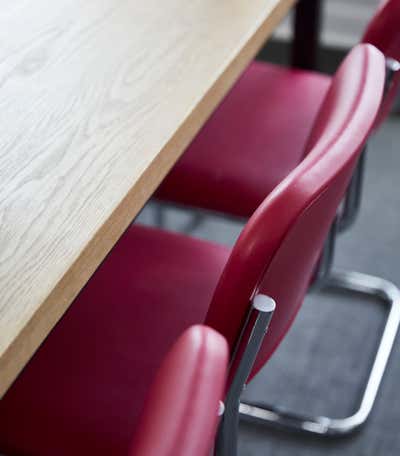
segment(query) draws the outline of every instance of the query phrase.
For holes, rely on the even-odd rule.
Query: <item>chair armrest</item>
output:
[[[218,424],[218,413],[219,401],[223,396],[224,392],[228,359],[228,346],[225,338],[209,327],[197,325],[188,329],[177,340],[165,358],[150,389],[132,444],[130,456],[205,456],[210,454]]]

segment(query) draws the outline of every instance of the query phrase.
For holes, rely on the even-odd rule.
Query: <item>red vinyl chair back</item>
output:
[[[400,0],[387,0],[382,2],[373,18],[370,22],[362,38],[362,42],[372,44],[382,51],[385,56],[396,60],[400,62]],[[400,70],[395,75],[384,101],[377,124],[378,125],[383,121],[389,112],[400,86]]]
[[[300,165],[287,176],[264,201],[249,220],[234,247],[215,291],[206,320],[207,324],[224,334],[233,350],[248,313],[250,300],[257,293],[263,293],[275,299],[277,306],[267,336],[264,340],[250,378],[261,368],[270,357],[288,330],[303,300],[327,235],[349,182],[361,150],[376,118],[383,92],[385,73],[385,63],[383,54],[373,46],[362,44],[354,48],[340,67],[333,80],[312,130],[307,148],[310,152]]]
[[[400,61],[400,4],[399,0],[385,0],[379,7],[371,21],[370,21],[362,39],[362,42],[372,44],[380,50],[387,57]]]
[[[188,328],[170,350],[159,369],[146,401],[133,441],[130,456],[208,456],[213,445],[218,423],[218,410],[219,400],[223,399],[228,361],[228,347],[225,338],[212,329],[199,325]]]

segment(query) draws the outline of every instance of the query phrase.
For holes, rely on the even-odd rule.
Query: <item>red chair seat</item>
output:
[[[51,456],[90,455],[128,455],[130,443],[148,388],[159,365],[173,342],[190,325],[203,322],[215,287],[229,254],[229,249],[199,240],[134,225],[127,231],[38,351],[0,403],[0,452],[9,455]]]
[[[330,77],[317,73],[284,68],[270,64],[253,62],[211,117],[158,189],[156,196],[161,199],[248,218],[277,184],[283,180],[302,160],[307,139],[321,104],[330,84]]]

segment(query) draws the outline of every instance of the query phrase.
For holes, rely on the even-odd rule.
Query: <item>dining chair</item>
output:
[[[260,370],[274,352],[293,321],[306,293],[320,257],[327,234],[334,225],[337,211],[379,110],[383,93],[385,69],[384,57],[376,48],[364,44],[354,48],[337,72],[327,93],[311,132],[306,157],[270,194],[249,220],[234,247],[213,297],[206,321],[225,335],[232,347],[238,331],[234,320],[225,318],[233,306],[245,308],[248,301],[254,294],[270,296],[276,301],[276,308],[266,337],[259,350],[248,380]],[[388,309],[386,323],[358,408],[349,416],[342,418],[316,417],[306,414],[258,404],[239,404],[239,385],[228,396],[220,439],[222,447],[229,449],[223,454],[233,454],[230,436],[237,427],[237,409],[243,418],[251,421],[322,436],[344,435],[359,429],[366,421],[372,409],[397,331],[400,318],[400,292],[396,286],[385,280],[367,275],[339,270],[332,273],[325,284],[331,288],[375,298]],[[235,353],[241,353],[243,349],[235,348]]]
[[[36,378],[32,384],[19,385],[18,380],[14,388],[23,396],[16,400],[7,396],[4,400],[6,405],[0,405],[3,414],[10,400],[19,408],[12,413],[20,418],[9,423],[2,418],[4,429],[0,438],[2,452],[8,455],[87,455],[98,454],[136,456],[209,456],[214,444],[226,379],[228,356],[228,346],[225,339],[213,329],[200,325],[194,325],[185,330],[173,344],[157,370],[151,386],[144,396],[140,387],[135,391],[135,382],[130,386],[134,396],[119,398],[120,390],[118,383],[109,384],[110,391],[101,391],[110,397],[96,395],[97,406],[86,413],[78,413],[74,406],[74,398],[69,404],[68,379],[78,376],[82,382],[81,388],[96,389],[96,385],[87,383],[91,379],[85,377],[79,372],[68,372],[63,369],[61,375],[68,375],[62,389],[56,383],[60,376],[52,372],[57,366],[47,366],[45,372],[38,372],[45,364],[44,357],[52,363],[50,353],[43,354],[43,349],[39,349],[38,358],[34,359],[36,374],[46,376],[43,387],[39,384],[40,378]],[[46,394],[45,388],[54,389],[59,393],[66,395],[64,406],[59,407],[62,396],[57,398],[54,404],[47,402],[51,397],[55,400],[55,394]],[[113,398],[118,405],[126,400],[125,417],[121,417],[112,402]],[[135,364],[126,371],[127,382],[132,381]],[[154,362],[150,360],[142,368],[153,370]],[[29,373],[21,375],[33,379],[32,368],[27,367]],[[46,417],[47,407],[51,407],[52,415]],[[72,343],[73,349],[79,349],[80,343]],[[33,401],[38,407],[33,416]],[[103,382],[101,373],[97,372],[99,382]],[[93,367],[93,363],[89,358],[85,361]],[[74,337],[85,339],[77,334],[69,334]],[[150,375],[143,371],[146,381]],[[102,350],[101,356],[110,354]],[[60,349],[60,345],[55,342],[56,348]],[[64,344],[70,343],[66,337]],[[12,430],[11,425],[17,426]]]
[[[222,334],[228,342],[230,361],[229,374],[224,396],[225,411],[220,422],[215,451],[218,456],[235,456],[237,452],[237,433],[239,416],[268,423],[281,424],[288,421],[286,417],[253,404],[239,403],[242,389],[271,357],[290,327],[303,300],[324,243],[367,137],[378,113],[384,85],[385,66],[383,54],[371,45],[360,45],[351,52],[334,78],[312,132],[311,150],[306,157],[268,196],[250,218],[233,248],[171,232],[134,224],[127,230],[18,378],[0,402],[0,449],[9,455],[88,454],[127,455],[133,430],[138,419],[140,398],[145,396],[156,369],[171,343],[190,325],[204,323]],[[400,304],[397,287],[386,282],[373,282],[366,288],[359,288],[356,275],[347,287],[368,294],[375,285],[380,291],[382,299],[391,309],[360,409],[353,416],[343,419],[318,418],[300,421],[304,429],[324,435],[351,432],[366,420],[373,404],[397,330]],[[198,414],[195,400],[189,407],[191,413]],[[47,451],[41,451],[44,441]],[[205,373],[201,369],[199,381]]]
[[[188,232],[204,218],[204,211],[248,219],[263,200],[288,173],[298,165],[310,149],[307,144],[312,126],[331,83],[331,77],[320,73],[284,67],[262,62],[253,61],[219,106],[159,187],[155,195],[156,199],[162,202],[196,209],[195,217],[187,228]],[[386,0],[381,5],[365,31],[362,42],[373,44],[387,56],[387,95],[380,117],[381,121],[388,112],[400,81],[400,2],[396,0]],[[348,191],[337,224],[338,232],[352,226],[360,208],[365,157],[363,153]],[[164,224],[164,210],[161,204],[157,212],[159,226]]]

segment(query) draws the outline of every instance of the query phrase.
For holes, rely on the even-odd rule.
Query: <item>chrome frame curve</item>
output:
[[[358,430],[367,420],[373,407],[397,333],[400,321],[400,290],[392,283],[386,280],[362,273],[343,271],[332,272],[324,281],[323,287],[345,290],[379,298],[381,303],[389,307],[389,311],[381,338],[359,407],[352,415],[344,418],[331,418],[324,416],[318,416],[314,417],[281,410],[277,407],[267,407],[263,405],[240,403],[240,416],[247,421],[268,424],[279,428],[323,436],[342,436]]]

